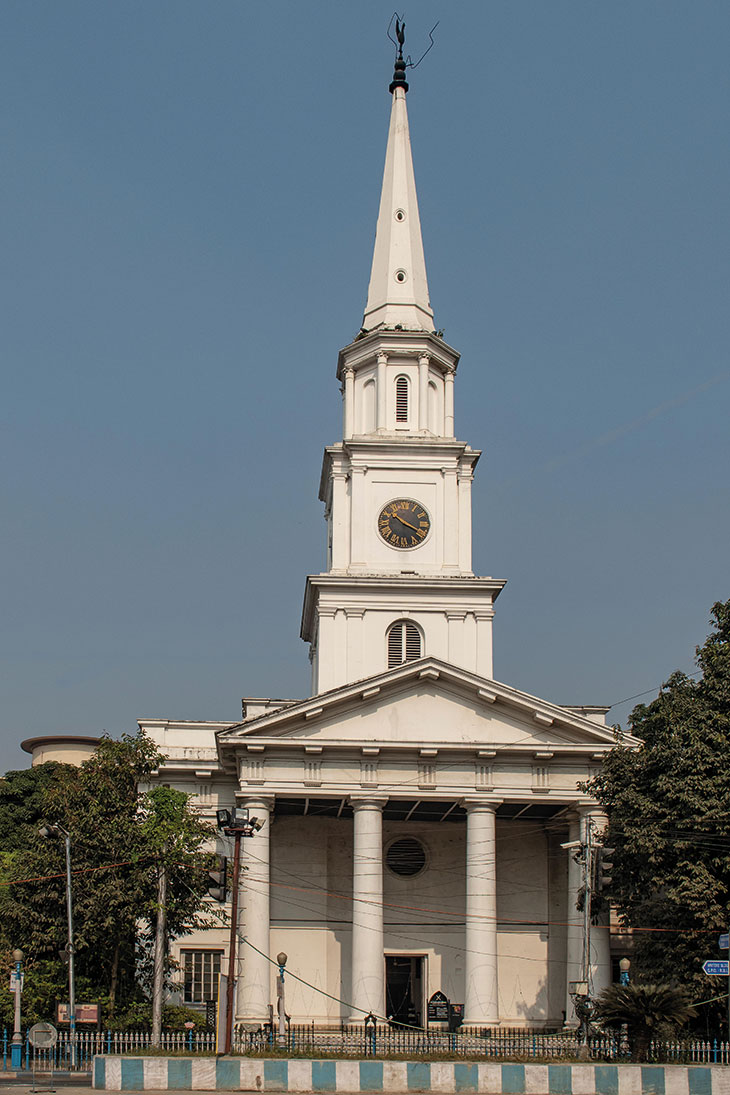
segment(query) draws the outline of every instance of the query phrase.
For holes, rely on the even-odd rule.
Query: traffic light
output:
[[[222,902],[226,901],[227,887],[227,857],[220,855],[216,855],[216,864],[208,873],[208,894],[217,901]]]
[[[596,857],[595,890],[599,893],[609,885],[612,881],[612,877],[609,872],[613,869],[614,863],[609,861],[609,857],[614,854],[615,848],[604,846],[598,846]]]

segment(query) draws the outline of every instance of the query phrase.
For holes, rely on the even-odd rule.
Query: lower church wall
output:
[[[93,1087],[98,1090],[222,1090],[366,1093],[376,1091],[396,1095],[419,1092],[531,1095],[645,1095],[727,1095],[729,1087],[726,1065],[556,1064],[489,1063],[472,1061],[450,1062],[359,1060],[338,1060],[215,1058],[186,1059],[182,1058],[96,1056],[93,1063]]]

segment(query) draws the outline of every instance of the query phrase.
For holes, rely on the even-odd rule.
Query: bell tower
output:
[[[339,354],[337,369],[343,400],[343,439],[325,450],[319,496],[324,505],[328,532],[327,571],[307,578],[301,635],[310,644],[314,695],[430,654],[491,679],[493,604],[505,582],[474,576],[471,567],[471,484],[480,452],[454,436],[454,380],[460,355],[436,332],[429,295],[411,150],[406,102],[407,85],[401,44],[390,89],[392,105],[368,296],[361,331]]]

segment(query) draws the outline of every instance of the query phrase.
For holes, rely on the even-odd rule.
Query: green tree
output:
[[[152,742],[142,733],[115,741],[105,736],[92,757],[80,766],[44,765],[25,773],[9,773],[0,783],[0,803],[9,802],[15,822],[14,835],[0,857],[0,954],[20,945],[26,955],[25,1008],[29,1018],[50,1018],[56,1001],[67,999],[67,967],[59,955],[66,941],[65,854],[63,839],[41,837],[37,831],[42,821],[59,822],[71,835],[73,878],[72,882],[76,952],[77,1000],[102,1000],[106,1019],[113,1021],[131,1003],[142,998],[147,955],[156,917],[156,878],[159,863],[164,860],[169,880],[167,906],[168,938],[173,938],[198,922],[204,910],[210,855],[204,849],[213,832],[190,807],[187,796],[161,785],[141,792],[163,759]],[[0,1007],[6,1022],[11,1008],[10,993],[0,990]],[[32,791],[32,805],[20,801],[23,789]]]
[[[587,787],[606,808],[610,822],[606,842],[615,848],[609,896],[624,923],[634,930],[635,959],[631,977],[650,982],[679,982],[689,990],[692,999],[699,1002],[727,991],[727,978],[710,979],[701,972],[702,960],[717,956],[717,933],[728,929],[730,910],[730,601],[713,605],[711,620],[713,631],[695,654],[701,675],[697,681],[679,672],[673,673],[653,702],[633,709],[629,730],[644,742],[641,748],[635,751],[619,744],[607,757],[600,775]],[[724,1004],[715,1005],[715,1021],[725,1013]]]
[[[604,1027],[620,1028],[626,1024],[632,1061],[646,1061],[652,1039],[668,1037],[697,1014],[690,1002],[686,990],[670,985],[640,984],[633,983],[626,985],[614,984],[605,989],[596,1000],[595,1015]]]

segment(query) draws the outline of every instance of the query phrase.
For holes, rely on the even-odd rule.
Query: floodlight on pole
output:
[[[232,1049],[233,1007],[236,957],[241,841],[242,837],[251,837],[263,828],[265,819],[251,818],[249,808],[235,807],[231,810],[221,809],[216,811],[217,827],[227,835],[234,837],[234,844],[229,951],[228,974],[226,986],[226,1013],[224,1053],[229,1055]]]

